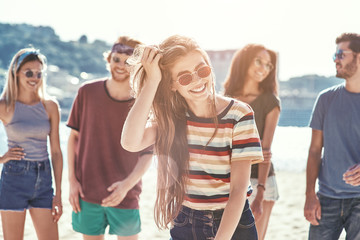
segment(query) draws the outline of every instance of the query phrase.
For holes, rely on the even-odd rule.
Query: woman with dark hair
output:
[[[37,235],[38,239],[58,239],[58,231],[57,222],[62,214],[61,187],[62,170],[63,164],[59,136],[59,127],[60,117],[58,104],[46,94],[45,83],[46,59],[37,49],[27,48],[17,52],[11,61],[5,86],[0,101],[0,119],[4,125],[8,140],[8,151],[0,159],[3,166],[0,183],[0,207],[4,239],[23,239],[26,210],[29,210]],[[55,196],[52,186],[51,164],[53,169],[55,183]],[[47,142],[49,136],[52,165],[49,161]]]
[[[271,162],[271,146],[275,130],[280,114],[280,102],[277,92],[278,85],[276,77],[277,63],[277,54],[261,45],[254,44],[250,44],[235,53],[230,67],[228,76],[224,84],[224,95],[238,99],[250,105],[254,112],[256,125],[260,134],[262,148],[264,156],[264,162],[258,164],[252,165],[251,174],[251,181],[254,191],[249,199],[256,222],[259,239],[264,239],[266,232],[271,212],[275,202],[279,197],[275,176],[273,164]]]
[[[129,151],[138,151],[154,144],[158,162],[157,200],[155,206],[155,219],[158,226],[165,229],[171,224],[170,234],[173,240],[210,239],[258,239],[254,219],[248,204],[247,195],[250,194],[249,183],[251,164],[261,162],[263,158],[260,143],[251,108],[242,102],[215,94],[213,73],[208,55],[190,38],[179,36],[171,36],[156,47],[147,47],[139,54],[133,53],[138,59],[130,59],[127,63],[136,65],[133,78],[138,95],[125,123],[121,139],[122,146]],[[152,121],[148,122],[150,110],[153,116]]]

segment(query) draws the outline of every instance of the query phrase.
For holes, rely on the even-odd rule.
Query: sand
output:
[[[303,208],[305,199],[304,195],[305,189],[305,172],[295,172],[279,171],[276,173],[280,194],[280,198],[274,206],[267,233],[266,240],[303,240],[307,239],[309,225],[303,216]],[[153,218],[153,209],[155,197],[156,171],[152,166],[144,176],[143,181],[143,191],[140,202],[140,208],[142,223],[142,231],[140,234],[140,240],[158,240],[169,239],[169,231],[159,231],[156,227]],[[68,197],[69,187],[67,179],[67,173],[65,169],[63,180],[63,198],[64,212],[59,222],[59,229],[60,239],[67,240],[81,240],[82,236],[72,230],[71,221],[71,207],[68,201]],[[33,227],[30,216],[27,216],[25,228],[25,239],[36,239],[35,229]],[[104,239],[116,239],[116,236],[106,235]],[[2,230],[0,232],[0,239],[3,239]],[[340,239],[345,239],[343,235]]]

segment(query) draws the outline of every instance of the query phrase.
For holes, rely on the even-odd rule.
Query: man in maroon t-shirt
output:
[[[120,37],[106,56],[106,60],[111,74],[109,78],[100,79],[85,83],[79,90],[72,107],[71,113],[68,120],[67,125],[71,130],[68,142],[68,156],[70,191],[69,201],[73,208],[72,223],[74,230],[83,234],[84,239],[103,239],[106,227],[109,226],[109,233],[117,235],[119,239],[136,240],[140,231],[139,196],[141,189],[141,178],[150,165],[152,157],[152,149],[147,149],[139,153],[132,153],[123,149],[120,143],[121,134],[124,122],[129,111],[134,102],[132,91],[129,81],[130,75],[125,61],[132,55],[134,48],[141,42],[125,37]]]

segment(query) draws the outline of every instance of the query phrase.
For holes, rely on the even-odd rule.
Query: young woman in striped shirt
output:
[[[173,240],[188,239],[257,239],[256,226],[246,197],[252,192],[249,183],[251,164],[261,162],[263,159],[259,137],[254,121],[252,108],[242,102],[215,94],[214,77],[209,58],[205,51],[200,48],[194,40],[181,36],[171,36],[158,46],[138,48],[128,64],[134,65],[133,82],[138,94],[136,101],[127,118],[122,135],[122,146],[129,151],[138,151],[154,144],[158,160],[158,172],[157,195],[155,207],[155,222],[161,228],[166,228],[171,224],[170,234]],[[150,113],[152,117],[150,122],[148,117]]]

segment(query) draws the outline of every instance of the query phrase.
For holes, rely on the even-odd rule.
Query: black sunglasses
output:
[[[25,70],[27,71],[23,71],[23,72],[27,78],[33,78],[34,76],[39,79],[41,79],[43,75],[42,72],[38,72],[36,73],[31,70]]]
[[[354,51],[349,50],[345,50],[339,49],[334,53],[333,57],[333,61],[335,61],[337,59],[342,60],[345,56],[344,52],[345,53],[350,53]]]

